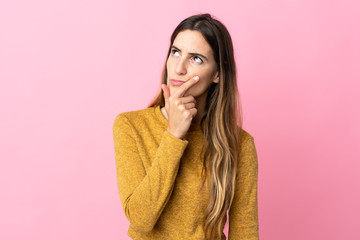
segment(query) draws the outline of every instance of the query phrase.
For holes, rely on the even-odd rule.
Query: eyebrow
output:
[[[199,53],[188,53],[191,55],[197,55],[202,57],[206,60],[208,60],[207,57],[206,57],[203,55]],[[173,48],[181,52],[181,50],[177,47],[174,45],[173,44],[171,48]]]

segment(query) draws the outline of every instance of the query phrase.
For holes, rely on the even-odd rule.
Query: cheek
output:
[[[169,72],[170,69],[171,71],[173,64],[174,66],[174,62],[170,57],[167,59],[166,66]]]
[[[193,72],[194,74],[192,75],[198,75],[200,78],[200,82],[207,82],[211,81],[211,77],[213,72],[211,71],[212,69],[208,67],[203,68],[199,67],[200,68],[196,69],[194,67]]]
[[[167,71],[169,74],[169,60],[167,60],[166,65]]]
[[[201,81],[200,79],[200,81],[190,88],[188,92],[192,94],[190,95],[198,96],[202,94],[207,90],[208,86],[208,85],[205,81]]]
[[[195,88],[197,92],[203,92],[207,90],[211,85],[213,81],[211,74],[207,74],[200,75],[200,81],[195,85],[194,86],[194,90]]]
[[[206,88],[207,86],[211,84],[212,81],[211,76],[208,72],[203,73],[196,74],[194,75],[198,75],[200,77],[200,81],[195,85],[197,86],[202,89],[202,88]]]

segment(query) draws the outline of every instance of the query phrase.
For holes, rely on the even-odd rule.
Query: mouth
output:
[[[184,81],[174,79],[170,79],[170,84],[174,86],[179,86],[183,84],[184,83],[186,82]]]

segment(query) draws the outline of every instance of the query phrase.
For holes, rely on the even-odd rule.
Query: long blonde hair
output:
[[[169,56],[172,45],[178,33],[186,29],[195,30],[201,32],[204,37],[212,48],[219,72],[219,83],[213,83],[210,87],[207,97],[205,109],[206,113],[201,120],[201,128],[204,135],[203,147],[201,153],[203,160],[203,174],[205,170],[202,185],[202,188],[206,180],[209,180],[210,194],[208,206],[204,211],[204,228],[206,240],[215,240],[220,239],[223,231],[222,226],[225,224],[227,212],[231,206],[235,191],[235,186],[238,162],[238,157],[240,153],[240,132],[242,129],[242,114],[236,78],[236,69],[234,57],[232,40],[229,33],[224,25],[209,14],[201,14],[191,16],[183,20],[175,29],[171,37],[170,45],[166,60]],[[161,89],[159,93],[148,107],[154,107],[159,105],[164,108],[165,102]],[[162,72],[162,79],[161,83],[167,84],[167,70],[166,62]],[[207,165],[209,163],[210,173],[207,172]]]

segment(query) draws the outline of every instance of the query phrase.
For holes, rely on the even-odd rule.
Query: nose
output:
[[[181,58],[180,58],[176,65],[175,70],[175,72],[179,75],[183,75],[187,73],[186,64],[186,60]]]

